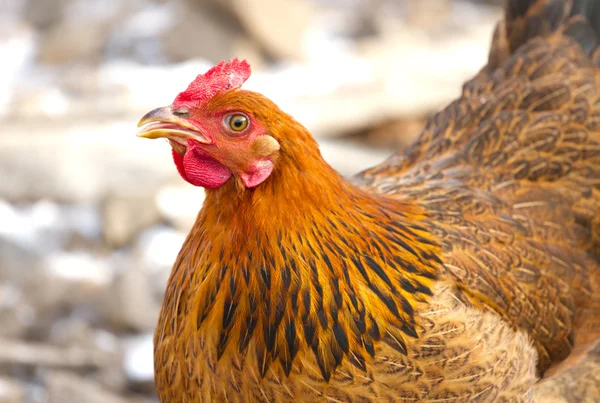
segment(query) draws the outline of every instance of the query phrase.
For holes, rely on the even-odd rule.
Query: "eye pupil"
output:
[[[248,124],[248,119],[246,116],[239,114],[235,115],[234,115],[229,118],[229,126],[232,130],[237,131],[241,131],[247,128]]]

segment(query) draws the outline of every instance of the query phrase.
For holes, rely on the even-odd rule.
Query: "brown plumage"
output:
[[[169,137],[179,171],[188,182],[208,188],[206,200],[173,268],[155,336],[155,365],[157,389],[162,402],[238,401],[338,401],[365,402],[396,401],[531,401],[536,380],[541,377],[540,394],[565,394],[579,372],[597,366],[591,349],[600,338],[600,85],[598,39],[600,8],[599,1],[509,0],[505,19],[495,32],[488,65],[464,87],[461,97],[429,120],[419,139],[405,151],[347,181],[325,164],[312,137],[302,126],[261,95],[238,89],[250,73],[247,64],[238,61],[222,64],[196,80],[170,107],[152,111],[143,120],[142,137]],[[600,387],[590,376],[582,384],[581,396],[592,396]]]

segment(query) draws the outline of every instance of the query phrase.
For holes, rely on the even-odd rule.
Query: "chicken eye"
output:
[[[249,123],[249,121],[247,117],[241,114],[235,114],[228,116],[226,119],[226,123],[230,129],[236,132],[240,132],[244,130],[248,127]]]

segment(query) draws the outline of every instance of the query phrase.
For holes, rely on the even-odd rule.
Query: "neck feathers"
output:
[[[417,336],[414,319],[414,305],[429,298],[439,262],[437,246],[424,226],[424,215],[417,206],[368,194],[347,182],[331,169],[319,156],[312,168],[300,158],[279,161],[277,173],[257,189],[239,191],[235,182],[209,193],[206,202],[173,270],[158,328],[163,332],[196,331],[214,341],[216,358],[228,353],[246,355],[249,349],[254,350],[259,373],[263,375],[277,361],[287,376],[298,353],[313,355],[324,379],[328,379],[345,358],[364,371],[368,358],[374,356],[377,342],[384,342],[405,353],[407,340]]]

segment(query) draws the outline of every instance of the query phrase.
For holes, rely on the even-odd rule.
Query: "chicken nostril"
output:
[[[179,107],[175,109],[174,108],[173,113],[174,115],[181,118],[187,118],[189,115],[189,109],[185,107]]]

